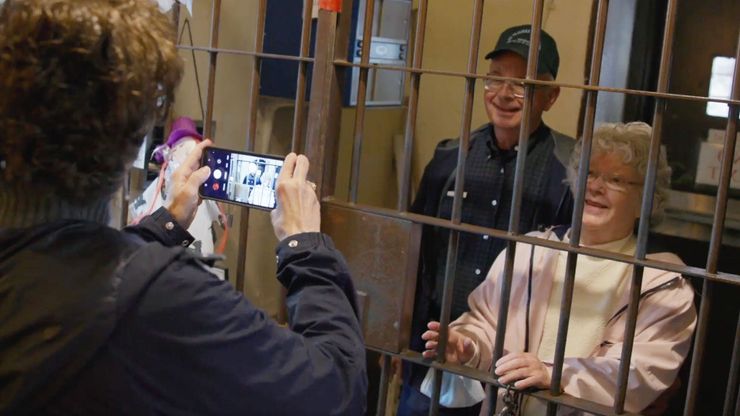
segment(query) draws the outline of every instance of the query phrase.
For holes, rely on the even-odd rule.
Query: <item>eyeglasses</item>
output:
[[[629,186],[642,186],[643,182],[630,181],[624,178],[617,175],[605,173],[597,173],[589,170],[587,177],[588,181],[594,181],[600,178],[607,188],[617,191],[623,192],[627,190]]]
[[[491,79],[484,79],[484,89],[489,92],[494,93],[499,93],[505,84],[508,84],[510,89],[513,97],[521,99],[524,98],[525,84],[526,83],[519,81],[501,80]]]

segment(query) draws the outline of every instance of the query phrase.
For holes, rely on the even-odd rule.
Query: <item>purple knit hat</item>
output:
[[[186,137],[192,137],[200,141],[202,140],[202,135],[198,133],[194,121],[188,117],[183,116],[178,118],[172,123],[171,130],[167,140],[164,145],[157,147],[154,151],[153,156],[157,162],[162,163],[164,160],[165,149],[172,149],[178,141]]]

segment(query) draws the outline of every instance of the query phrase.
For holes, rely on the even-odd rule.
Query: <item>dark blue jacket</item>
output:
[[[522,199],[522,209],[526,208],[530,213],[525,222],[520,224],[520,232],[524,233],[558,224],[570,224],[573,211],[573,197],[568,186],[565,182],[567,165],[575,143],[574,139],[557,132],[542,124],[530,138],[530,147],[538,136],[540,140],[538,145],[551,149],[542,165],[534,165],[530,157],[527,161],[528,166],[542,170],[544,176],[543,193],[537,200]],[[441,289],[436,277],[439,271],[439,258],[446,258],[440,252],[439,247],[447,248],[448,234],[439,232],[434,226],[425,225],[423,229],[420,258],[410,344],[411,350],[424,351],[424,343],[420,336],[426,329],[427,322],[439,319],[439,305],[441,299],[437,296]],[[409,211],[429,216],[441,217],[443,200],[451,204],[451,198],[446,198],[453,191],[460,140],[448,139],[439,143],[430,162],[426,166],[416,197]],[[493,129],[491,124],[486,124],[471,132],[467,161],[487,156],[493,151],[485,143],[492,140]],[[404,382],[418,388],[427,370],[425,366],[407,365],[404,371]],[[480,279],[484,278],[490,265],[505,246],[503,241],[493,241],[496,245],[486,260],[487,267],[482,267]],[[490,223],[493,216],[482,218],[464,220],[469,223],[497,228]],[[466,167],[466,185],[471,183],[470,170]],[[455,281],[456,289],[463,285],[459,276]],[[480,236],[473,236],[481,244],[492,242],[480,240]],[[475,204],[469,196],[463,204]],[[485,204],[485,209],[491,209],[490,204]],[[470,291],[465,291],[465,300]],[[508,224],[508,216],[504,219]]]
[[[122,414],[359,415],[364,413],[366,389],[365,352],[357,316],[353,287],[345,262],[328,237],[318,233],[301,234],[282,241],[277,248],[278,278],[287,289],[290,329],[281,327],[226,283],[207,271],[202,260],[179,246],[190,237],[184,230],[165,226],[172,218],[162,209],[139,226],[122,232],[92,222],[62,221],[22,230],[0,230],[0,414]]]

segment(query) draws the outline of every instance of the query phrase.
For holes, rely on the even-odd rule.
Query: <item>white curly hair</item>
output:
[[[630,122],[628,123],[604,123],[594,130],[592,144],[592,157],[602,154],[619,154],[624,164],[631,166],[643,179],[646,175],[649,155],[650,141],[652,133],[652,128],[649,124],[642,122]],[[665,149],[662,145],[661,147],[656,175],[655,189],[652,212],[650,220],[653,226],[662,220],[670,188],[671,170],[668,164]],[[580,158],[582,148],[580,140],[572,153],[567,172],[567,179],[574,193],[576,180],[578,174]]]

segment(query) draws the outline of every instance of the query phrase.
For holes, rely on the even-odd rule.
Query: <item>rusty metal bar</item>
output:
[[[735,339],[730,367],[730,372],[725,397],[723,416],[732,416],[734,403],[733,396],[735,394],[738,384],[738,380],[740,369],[740,314],[738,314]]]
[[[456,275],[456,262],[458,250],[460,233],[453,230],[450,234],[446,259],[445,278],[443,286],[442,304],[440,315],[439,341],[438,341],[436,361],[444,365],[446,358],[445,351],[447,344],[448,329],[447,326],[449,325],[454,283]],[[429,416],[435,416],[439,414],[439,401],[441,392],[442,376],[442,370],[436,369],[433,375],[433,386],[432,395],[430,399]],[[453,217],[455,211],[453,201]]]
[[[340,84],[344,68],[335,66],[333,61],[347,53],[352,12],[339,13],[321,7],[318,18],[315,53],[307,130],[305,152],[314,167],[319,166],[311,170],[309,177],[317,184],[317,191],[321,198],[332,195],[334,191],[338,138],[342,100]],[[352,11],[352,0],[343,0],[342,10]]]
[[[202,52],[217,52],[222,55],[227,55],[246,56],[257,57],[265,59],[269,59],[302,62],[310,63],[314,62],[314,58],[306,56],[306,57],[263,52],[232,49],[224,48],[212,48],[205,46],[177,45],[178,49]],[[338,60],[341,62],[348,62],[345,60]]]
[[[368,74],[369,68],[360,68],[356,105],[354,129],[354,140],[352,156],[352,163],[350,173],[350,202],[357,203],[363,138],[366,107],[366,98]],[[366,0],[365,4],[361,54],[361,63],[365,64],[369,63],[370,48],[372,41],[372,34],[375,0]]]
[[[291,150],[295,152],[301,153],[303,145],[305,133],[305,104],[308,63],[309,61],[301,60],[299,62],[296,86],[295,109],[293,123],[293,133],[291,146]],[[312,16],[313,0],[304,0],[304,4],[300,51],[300,58],[307,58],[310,50],[310,41],[312,21]]]
[[[575,248],[579,246],[587,180],[587,174],[589,170],[592,141],[598,93],[594,91],[587,92],[586,107],[581,143],[582,149],[580,157],[573,216],[569,246]],[[567,333],[571,309],[577,260],[577,253],[569,252],[567,256],[565,277],[561,303],[561,311],[559,320],[551,382],[550,393],[554,395],[561,395],[561,384]],[[595,32],[588,85],[598,85],[600,81],[600,76],[609,2],[608,0],[599,0],[598,5]],[[557,408],[551,401],[548,405],[548,414],[553,415]]]
[[[656,99],[647,169],[644,185],[635,253],[635,259],[644,259],[646,255],[649,225],[653,204],[653,199],[660,148],[666,100],[661,98]],[[622,349],[618,374],[617,394],[615,398],[615,412],[620,413],[624,411],[628,378],[633,347],[644,268],[635,264],[633,271],[626,321],[624,341]],[[664,92],[668,90],[677,5],[677,0],[669,0],[667,7],[657,88],[657,92]]]
[[[713,294],[715,285],[710,280],[704,280],[702,287],[700,305],[694,337],[694,348],[691,359],[691,366],[687,391],[686,401],[684,407],[684,416],[690,416],[694,414],[698,389],[702,367],[702,359],[704,352],[709,316],[713,302]]]
[[[463,101],[462,116],[455,182],[451,219],[453,223],[461,223],[465,171],[465,167],[469,145],[476,78],[471,77],[465,79],[465,93]],[[450,233],[440,318],[439,340],[437,351],[437,360],[441,363],[445,363],[445,354],[453,295],[460,233],[455,230]],[[467,72],[475,72],[477,68],[484,6],[484,0],[476,0],[474,4],[467,68]],[[433,416],[438,414],[442,373],[439,369],[434,374],[434,388],[431,399],[429,414]]]
[[[514,78],[500,77],[489,75],[433,69],[418,69],[379,64],[371,64],[367,66],[374,69],[407,72],[414,74],[419,74],[440,75],[465,78],[470,77],[474,77],[480,79],[495,79],[520,81],[528,84],[558,86],[565,88],[577,89],[585,91],[600,91],[650,97],[703,102],[715,102],[731,104],[740,104],[737,100],[714,97],[698,96],[665,92],[662,93],[658,92],[602,86],[593,86],[556,81],[532,80]],[[362,67],[362,64],[349,62],[345,60],[336,60],[334,64],[349,67]]]
[[[253,69],[250,84],[250,108],[248,128],[245,143],[245,147],[248,151],[255,149],[257,126],[257,118],[259,103],[259,98],[261,79],[261,69],[262,57],[255,56],[253,62]],[[255,36],[255,44],[254,48],[256,52],[261,53],[263,49],[266,16],[267,8],[266,4],[267,0],[259,0],[257,14],[258,18]]]
[[[731,105],[728,110],[728,116],[724,146],[721,163],[714,217],[714,221],[711,233],[706,269],[707,273],[716,273],[727,207],[727,201],[733,161],[735,152],[738,114],[740,109],[737,105]],[[695,411],[702,366],[707,330],[707,326],[712,303],[715,283],[705,279],[703,286],[703,294],[695,336],[688,390],[684,410],[684,416],[693,415]],[[738,37],[731,97],[737,100],[740,96],[740,33]]]
[[[507,231],[464,223],[454,224],[449,220],[407,212],[401,212],[384,208],[359,204],[352,204],[353,209],[372,214],[380,214],[394,218],[409,219],[417,223],[427,225],[483,235],[486,234],[492,237],[507,240],[568,252],[574,252],[592,257],[607,259],[619,262],[627,263],[674,272],[682,275],[696,277],[720,283],[729,284],[740,286],[740,275],[725,272],[707,273],[705,269],[696,267],[648,259],[635,259],[634,257],[587,247],[574,248],[565,243],[528,236],[526,234],[510,235]],[[332,199],[332,204],[343,205],[341,201]]]
[[[479,380],[487,384],[502,386],[490,374],[468,366],[445,364],[440,364],[435,361],[431,361],[422,357],[420,353],[409,350],[397,353],[393,353],[368,346],[367,349],[375,351],[416,364],[437,369],[443,369],[444,371]],[[552,395],[546,390],[541,390],[527,394],[544,400],[553,401],[573,409],[595,414],[610,416],[638,416],[637,414],[629,413],[623,413],[618,415],[613,412],[613,408],[597,404],[588,400],[578,398],[565,394],[557,396]]]
[[[247,136],[245,142],[245,149],[250,150],[254,150],[257,122],[257,117],[259,101],[259,93],[261,74],[261,59],[255,56],[250,87],[250,110],[248,122]],[[247,248],[249,225],[249,208],[241,207],[239,209],[240,217],[239,226],[236,271],[236,280],[235,285],[239,291],[244,291]],[[255,51],[262,51],[264,37],[264,30],[266,15],[266,0],[260,0],[258,6],[258,17],[255,38]]]
[[[411,69],[415,72],[409,72],[409,91],[408,108],[405,126],[403,160],[401,164],[401,186],[399,190],[398,201],[398,210],[404,212],[408,210],[410,194],[413,143],[416,132],[416,124],[418,108],[419,90],[422,71],[421,66],[422,62],[424,41],[428,8],[428,0],[419,0],[416,24],[412,65],[406,69]]]
[[[218,52],[214,50],[209,51],[209,74],[207,87],[206,108],[206,118],[204,121],[204,137],[213,139],[212,135],[213,131],[213,113],[217,64]],[[220,23],[221,0],[213,0],[212,6],[210,40],[208,45],[213,49],[218,48],[218,39]]]
[[[386,412],[386,406],[388,394],[388,387],[389,381],[392,375],[392,365],[391,356],[383,354],[383,365],[381,369],[381,374],[379,383],[379,391],[376,409],[376,416],[385,416]]]
[[[495,79],[521,81],[528,84],[539,85],[559,86],[563,88],[577,89],[585,91],[596,91],[657,98],[663,98],[675,100],[703,102],[714,102],[728,104],[740,104],[740,100],[725,98],[701,96],[663,92],[659,92],[602,86],[593,86],[556,81],[530,80],[464,72],[433,69],[407,67],[379,64],[365,64],[350,62],[345,59],[337,58],[333,62],[336,66],[364,68],[405,72],[418,75],[426,74],[433,75],[440,75],[465,78],[470,77],[481,79]],[[198,46],[178,45],[178,49],[206,52],[216,51],[220,54],[228,54],[250,56],[257,56],[271,59],[314,63],[314,58],[304,58],[296,56],[229,49]]]
[[[722,156],[721,165],[716,201],[713,226],[710,238],[710,243],[706,269],[710,272],[716,272],[717,270],[723,231],[725,227],[730,182],[733,172],[733,164],[736,146],[738,117],[740,110],[740,106],[734,105],[729,107],[724,147]],[[732,99],[740,99],[740,34],[738,37],[732,91]]]
[[[179,0],[176,0],[173,5],[172,10],[172,19],[174,27],[176,34],[179,30],[180,16],[180,10],[181,4]]]
[[[512,201],[509,222],[509,235],[519,234],[520,206],[521,208],[524,183],[524,172],[530,132],[530,117],[535,91],[535,85],[526,83],[518,145],[520,150],[517,154]],[[495,363],[502,357],[507,323],[513,273],[513,266],[516,254],[516,242],[508,239],[507,244],[503,278],[501,286],[501,295],[492,362],[491,373],[495,378]],[[531,80],[537,78],[537,70],[544,2],[543,0],[534,0],[533,5],[529,51],[527,62],[526,79]],[[495,385],[489,389],[489,410],[492,415],[496,408],[498,389]]]

